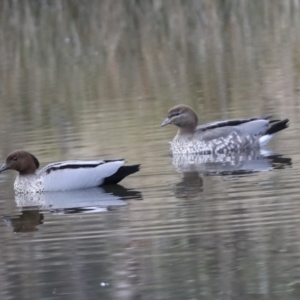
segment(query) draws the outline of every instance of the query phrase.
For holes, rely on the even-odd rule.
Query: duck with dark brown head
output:
[[[39,165],[38,159],[30,153],[23,150],[16,150],[7,156],[6,161],[0,169],[0,173],[6,170],[15,170],[19,172],[14,184],[15,191],[18,193],[53,191],[59,191],[90,188],[108,184],[116,184],[127,176],[136,172],[139,170],[140,165],[123,166],[124,162],[124,159],[108,160],[86,161],[73,160],[51,163],[38,171]]]

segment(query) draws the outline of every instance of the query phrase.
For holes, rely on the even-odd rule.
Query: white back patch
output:
[[[59,169],[55,170],[51,170],[50,173],[44,172],[41,176],[43,182],[44,190],[47,191],[61,191],[68,190],[89,188],[98,186],[102,184],[105,178],[110,176],[117,172],[117,171],[124,163],[124,161],[111,161],[99,165],[95,167],[71,168]],[[86,165],[89,162],[85,162]]]

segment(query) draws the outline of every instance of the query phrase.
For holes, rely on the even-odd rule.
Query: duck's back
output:
[[[122,160],[117,160],[113,161],[91,161],[87,162],[81,161],[68,161],[59,163],[55,163],[48,165],[39,171],[37,175],[42,180],[44,191],[58,191],[78,189],[82,189],[94,187],[101,185],[106,178],[112,175],[123,165],[124,161]]]
[[[250,148],[254,149],[259,147],[261,137],[265,134],[269,127],[269,121],[265,119],[252,119],[242,122],[235,126],[227,126],[226,121],[218,122],[214,122],[204,125],[198,126],[194,133],[189,134],[177,135],[170,146],[173,153],[200,153],[204,154],[219,153],[226,153],[234,151],[242,151]]]

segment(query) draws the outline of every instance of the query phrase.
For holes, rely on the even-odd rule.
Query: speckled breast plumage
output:
[[[43,193],[44,191],[43,179],[39,175],[33,174],[35,175],[18,175],[15,181],[14,185],[14,189],[16,194],[22,194],[39,193]]]
[[[203,139],[200,134],[181,135],[177,135],[170,144],[171,146],[171,153],[174,154],[223,154],[242,151],[251,148],[251,149],[259,147],[259,143],[257,137],[250,135],[241,135],[237,132],[233,131],[233,132],[226,136],[208,140]]]

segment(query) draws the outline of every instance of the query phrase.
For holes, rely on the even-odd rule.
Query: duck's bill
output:
[[[171,120],[168,118],[166,118],[161,125],[161,127],[165,126],[171,123]]]
[[[0,169],[0,173],[4,171],[9,169],[9,167],[5,164],[3,164]]]

